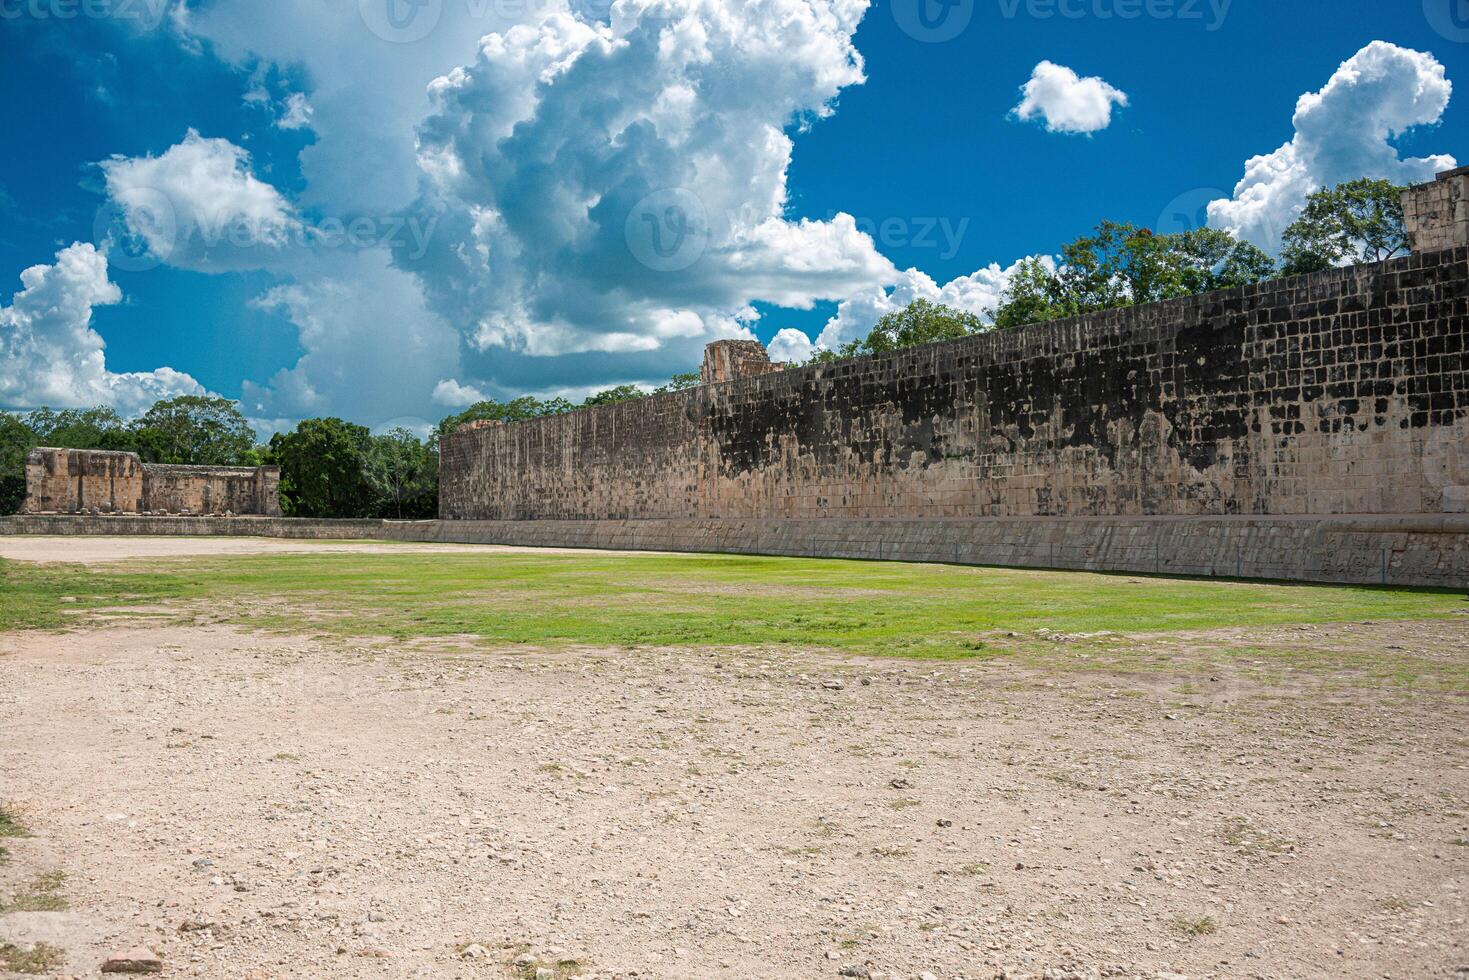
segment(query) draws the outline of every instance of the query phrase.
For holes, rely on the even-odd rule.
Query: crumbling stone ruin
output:
[[[278,496],[279,467],[239,468],[145,464],[135,453],[42,448],[31,451],[26,460],[27,494],[22,514],[237,516],[248,515],[278,517],[281,513]]]
[[[706,349],[700,375],[703,384],[716,384],[738,379],[776,373],[785,369],[785,365],[771,363],[765,346],[757,341],[739,340],[727,340],[710,344]]]

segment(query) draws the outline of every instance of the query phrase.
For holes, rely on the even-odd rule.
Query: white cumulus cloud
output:
[[[1123,107],[1128,106],[1128,95],[1099,77],[1082,77],[1070,68],[1043,59],[1034,69],[1031,77],[1022,88],[1022,100],[1012,111],[1022,121],[1041,120],[1048,132],[1070,134],[1088,134],[1103,130],[1110,125],[1114,106]]]
[[[216,271],[269,264],[288,246],[299,227],[293,208],[274,187],[258,179],[252,170],[248,152],[226,140],[205,138],[191,128],[182,141],[158,156],[131,158],[115,156],[101,164],[109,197],[119,209],[129,231],[141,238],[153,255],[180,268]]]
[[[15,293],[10,306],[0,307],[0,406],[15,409],[41,407],[67,408],[111,405],[126,415],[138,413],[160,398],[207,393],[192,377],[166,367],[147,372],[117,373],[107,370],[104,340],[92,326],[93,308],[120,303],[122,292],[109,278],[107,258],[90,243],[76,243],[57,252],[54,264],[32,266],[21,273],[22,291]]]
[[[559,360],[567,381],[591,369],[607,377],[658,378],[697,364],[701,345],[719,337],[750,336],[755,301],[803,309],[893,281],[898,272],[847,214],[828,221],[788,220],[786,176],[793,149],[791,126],[829,114],[841,89],[864,81],[862,62],[851,41],[867,0],[619,0],[608,23],[545,7],[537,20],[483,37],[475,60],[444,74],[429,87],[434,110],[419,130],[419,161],[427,183],[418,208],[443,214],[441,232],[421,262],[398,261],[422,277],[434,308],[450,322],[470,324],[471,376],[460,380],[483,390],[549,383],[546,362]]]
[[[1430,54],[1375,40],[1342,64],[1320,91],[1303,94],[1296,104],[1293,139],[1270,153],[1249,159],[1232,198],[1213,201],[1208,207],[1210,225],[1230,231],[1271,251],[1278,250],[1284,229],[1297,217],[1308,195],[1320,188],[1363,177],[1384,178],[1402,184],[1430,181],[1437,172],[1455,167],[1454,157],[1441,155],[1403,159],[1391,140],[1408,129],[1439,122],[1453,92],[1442,65]]]
[[[434,390],[433,397],[435,403],[454,408],[463,408],[487,400],[487,395],[472,386],[463,385],[453,379],[446,379],[439,382]]]
[[[814,352],[815,348],[810,338],[802,331],[792,328],[785,328],[778,331],[767,345],[769,356],[775,363],[799,363],[808,360]]]

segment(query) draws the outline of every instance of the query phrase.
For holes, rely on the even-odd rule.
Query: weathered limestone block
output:
[[[706,348],[703,364],[701,368],[701,378],[704,384],[716,384],[774,373],[784,370],[784,365],[772,363],[764,346],[757,341],[735,340],[714,342]]]
[[[1435,182],[1407,188],[1403,193],[1404,220],[1410,248],[1415,253],[1432,251],[1469,245],[1469,167],[1463,167],[1439,174]]]

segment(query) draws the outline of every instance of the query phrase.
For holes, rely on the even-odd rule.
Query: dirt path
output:
[[[333,553],[380,554],[446,553],[472,553],[490,555],[498,553],[575,554],[620,554],[615,552],[488,545],[338,541],[236,537],[168,537],[0,536],[0,559],[33,562],[61,562],[93,564],[144,558],[270,554]]]
[[[93,976],[106,953],[141,942],[162,953],[171,977],[526,977],[753,978],[924,977],[1452,978],[1464,970],[1469,854],[1469,750],[1464,702],[1449,697],[1291,686],[1262,689],[1233,677],[1045,677],[999,668],[712,652],[519,654],[332,647],[211,627],[0,636],[0,795],[38,836],[2,841],[12,856],[0,869],[0,901],[61,870],[69,910],[0,914],[0,941],[64,946],[70,972]],[[1462,639],[1463,623],[1413,624],[1419,638],[1447,647]]]

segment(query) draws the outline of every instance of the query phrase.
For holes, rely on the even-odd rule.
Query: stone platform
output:
[[[169,535],[197,536],[228,535],[310,539],[361,539],[644,551],[742,554],[945,563],[967,565],[1395,586],[1469,588],[1469,516],[1377,516],[1337,517],[1216,517],[994,518],[931,520],[772,520],[434,521],[417,522],[327,521],[257,518],[189,518],[22,516],[0,519],[0,534]]]

